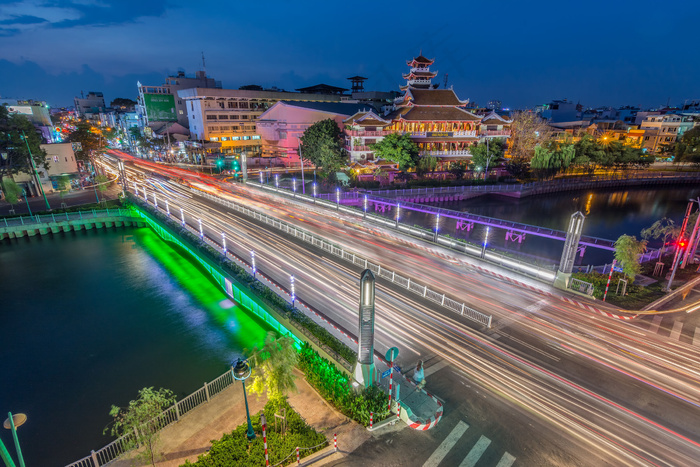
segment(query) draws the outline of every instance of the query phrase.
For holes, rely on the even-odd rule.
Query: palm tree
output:
[[[298,358],[293,339],[289,336],[275,337],[275,332],[269,332],[261,349],[255,348],[249,357],[252,367],[253,384],[249,390],[260,395],[265,389],[269,398],[284,396],[291,390],[296,390],[295,381],[296,377],[293,373]]]

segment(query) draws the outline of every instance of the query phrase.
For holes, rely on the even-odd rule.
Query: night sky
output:
[[[397,90],[407,69],[404,61],[422,52],[434,59],[440,85],[448,72],[448,87],[453,85],[459,96],[483,104],[493,98],[512,108],[531,107],[560,97],[580,102],[585,106],[619,105],[662,106],[700,97],[700,63],[697,46],[700,2],[691,0],[669,2],[612,0],[580,2],[564,1],[403,1],[391,2],[349,1],[301,2],[279,1],[147,1],[141,0],[13,1],[0,0],[0,97],[45,99],[53,106],[70,106],[81,91],[103,91],[108,102],[117,97],[136,98],[136,80],[152,85],[163,85],[166,75],[183,68],[189,76],[202,67],[201,53],[205,53],[207,73],[229,89],[249,84],[290,89],[321,83],[349,88],[346,78],[358,74],[368,77],[367,90]]]

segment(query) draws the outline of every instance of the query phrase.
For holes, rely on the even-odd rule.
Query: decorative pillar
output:
[[[367,387],[371,386],[375,379],[374,350],[375,299],[375,277],[371,270],[367,269],[362,272],[360,280],[359,332],[358,343],[358,357],[356,366],[354,372],[354,377],[357,382]]]
[[[566,289],[573,269],[583,225],[585,217],[579,210],[571,216],[571,217],[562,254],[560,263],[554,282],[554,286],[562,289]]]

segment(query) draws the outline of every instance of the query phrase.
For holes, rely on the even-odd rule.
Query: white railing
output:
[[[31,225],[58,223],[68,221],[75,221],[91,219],[103,217],[134,217],[134,215],[129,209],[114,208],[110,210],[111,209],[71,212],[69,213],[35,215],[31,216],[22,216],[10,218],[3,218],[0,222],[0,228],[5,227],[11,227]]]
[[[190,191],[243,214],[253,218],[317,247],[354,264],[371,270],[378,276],[386,279],[428,299],[450,310],[490,328],[493,316],[472,309],[464,304],[451,299],[442,293],[431,289],[380,265],[371,262],[363,256],[344,248],[310,232],[245,206],[190,187]],[[315,203],[338,210],[356,215],[357,211],[348,207],[317,198]],[[381,217],[368,214],[377,222],[393,226],[394,222]],[[249,181],[247,184],[272,191],[279,191],[274,187]],[[315,201],[313,197],[296,193],[296,198],[311,202]]]
[[[180,420],[183,415],[206,402],[236,382],[230,369],[209,383],[205,382],[203,387],[166,409],[159,415],[150,421],[149,425],[155,425],[156,429],[160,430],[167,426]],[[81,459],[66,466],[67,467],[100,467],[113,461],[133,448],[134,442],[134,434],[130,433],[119,438],[100,449]]]
[[[472,154],[467,150],[442,150],[444,151],[438,150],[432,151],[424,151],[420,152],[421,156],[427,155],[439,157],[453,156],[457,156],[472,157]]]

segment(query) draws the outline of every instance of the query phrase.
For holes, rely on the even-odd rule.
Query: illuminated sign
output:
[[[453,132],[426,132],[426,137],[453,137]]]

